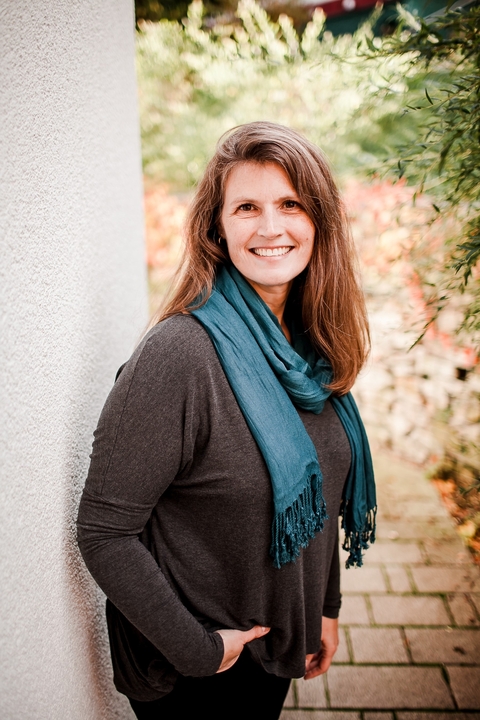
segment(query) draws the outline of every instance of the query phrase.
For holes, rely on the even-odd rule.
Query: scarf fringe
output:
[[[270,552],[274,562],[274,567],[278,568],[287,563],[296,560],[300,553],[300,548],[305,548],[317,533],[323,530],[324,523],[328,518],[326,511],[326,506],[322,492],[322,479],[317,473],[305,478],[305,488],[295,501],[283,512],[275,516],[272,526],[272,541]]]
[[[345,539],[342,546],[349,554],[345,564],[346,569],[356,566],[361,568],[363,564],[363,551],[369,548],[369,543],[373,544],[375,541],[375,532],[377,507],[375,507],[366,514],[364,526],[361,531],[353,532],[348,532],[345,522],[345,514],[342,518],[342,527],[345,531]]]

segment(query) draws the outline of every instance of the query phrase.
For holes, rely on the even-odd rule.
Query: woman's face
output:
[[[297,194],[284,170],[275,163],[246,162],[236,166],[228,176],[226,183],[220,230],[226,241],[231,261],[237,269],[250,283],[265,301],[265,294],[287,297],[293,281],[307,266],[312,255],[315,233],[315,226],[300,202]]]

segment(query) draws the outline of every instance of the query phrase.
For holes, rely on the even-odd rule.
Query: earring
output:
[[[216,228],[215,227],[212,234],[213,238],[213,239],[216,244],[221,245],[222,240],[224,240],[224,238],[220,235],[219,234]]]

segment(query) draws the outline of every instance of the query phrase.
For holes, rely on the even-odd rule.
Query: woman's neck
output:
[[[264,286],[249,280],[249,282],[277,319],[289,343],[291,342],[291,334],[289,329],[285,320],[285,309],[292,282],[279,286]]]

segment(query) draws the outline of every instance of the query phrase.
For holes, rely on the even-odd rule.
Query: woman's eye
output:
[[[253,205],[249,203],[245,203],[239,206],[239,210],[240,210],[248,212],[252,210],[253,209]]]
[[[297,201],[289,200],[284,203],[284,204],[287,209],[298,207],[299,207],[299,203]]]

